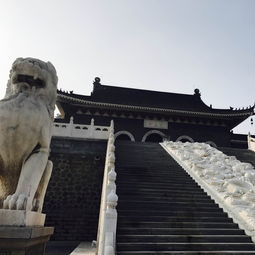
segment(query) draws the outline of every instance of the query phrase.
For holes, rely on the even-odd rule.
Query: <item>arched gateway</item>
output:
[[[113,136],[115,136],[115,140],[124,140],[131,141],[135,141],[135,138],[134,137],[130,132],[126,131],[119,131]]]
[[[161,142],[164,140],[162,139],[166,137],[166,136],[163,132],[156,130],[152,130],[148,131],[144,136],[143,135],[142,142]]]
[[[176,142],[180,141],[181,142],[189,142],[193,143],[194,141],[191,137],[186,135],[183,135],[179,137],[176,139]]]

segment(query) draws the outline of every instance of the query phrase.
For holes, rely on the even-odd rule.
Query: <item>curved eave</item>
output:
[[[96,108],[96,107],[100,107],[106,109],[111,109],[128,110],[144,112],[163,113],[187,115],[200,116],[206,117],[211,116],[209,117],[231,118],[235,117],[236,118],[246,118],[254,114],[254,107],[250,108],[248,112],[248,110],[244,112],[224,113],[212,113],[193,111],[189,111],[170,109],[159,108],[145,107],[137,106],[125,105],[109,103],[97,102],[75,98],[73,97],[61,94],[58,94],[58,99],[60,99],[64,101],[65,102],[72,102],[79,105],[85,105]]]

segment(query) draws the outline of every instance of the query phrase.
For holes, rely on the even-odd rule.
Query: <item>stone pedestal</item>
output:
[[[47,242],[54,231],[54,227],[44,227],[45,218],[45,214],[34,212],[22,210],[12,210],[0,209],[0,255],[43,255],[45,248]]]
[[[52,227],[35,226],[27,227],[4,226],[0,226],[0,255],[43,255],[44,253],[46,244],[50,237],[54,233],[54,228]]]

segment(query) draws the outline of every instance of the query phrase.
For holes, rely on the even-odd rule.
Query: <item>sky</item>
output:
[[[202,100],[208,105],[212,104],[213,108],[240,108],[255,104],[255,4],[255,0],[71,0],[7,0],[0,0],[0,98],[4,96],[10,68],[13,61],[18,57],[33,57],[52,62],[56,68],[59,79],[58,87],[68,91],[72,90],[76,93],[87,95],[91,94],[94,77],[101,77],[101,84],[178,93],[193,94],[196,87],[200,89]],[[255,134],[255,125],[251,127],[249,119],[234,129],[234,133]]]

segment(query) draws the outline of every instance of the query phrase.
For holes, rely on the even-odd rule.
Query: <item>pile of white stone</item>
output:
[[[188,173],[219,205],[225,211],[230,215],[239,226],[245,230],[248,235],[252,236],[254,243],[255,241],[255,168],[249,163],[242,163],[233,156],[229,156],[205,143],[186,143],[166,141],[162,145],[166,150]]]

